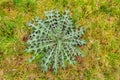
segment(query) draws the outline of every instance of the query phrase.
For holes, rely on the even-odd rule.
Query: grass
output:
[[[120,1],[118,0],[65,0],[33,0],[0,0],[0,80],[45,80],[49,79],[52,80],[120,80]],[[31,56],[31,54],[28,54],[24,51],[26,47],[25,43],[27,39],[27,37],[30,32],[30,28],[26,25],[28,21],[32,19],[37,16],[41,17],[39,18],[44,18],[44,11],[47,11],[52,9],[57,9],[63,12],[64,12],[65,9],[70,9],[73,20],[77,25],[87,28],[87,31],[84,37],[84,38],[88,40],[88,44],[85,46],[80,48],[86,53],[86,57],[85,58],[77,57],[78,64],[77,64],[73,66],[67,65],[69,66],[65,69],[60,69],[58,74],[56,76],[51,70],[47,73],[42,73],[40,68],[38,66],[37,62],[32,63],[28,63],[28,60]]]

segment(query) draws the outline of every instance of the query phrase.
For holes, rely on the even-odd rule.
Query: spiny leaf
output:
[[[43,54],[42,58],[40,60],[40,64],[43,69],[44,72],[48,71],[51,68],[53,68],[56,73],[61,65],[63,68],[66,67],[66,62],[68,62],[73,65],[74,64],[76,63],[75,58],[75,56],[81,55],[83,57],[86,55],[80,50],[78,50],[77,46],[81,46],[86,44],[86,41],[80,38],[84,34],[84,30],[83,28],[77,29],[75,29],[75,26],[72,21],[70,15],[69,16],[70,11],[68,10],[65,11],[65,14],[61,14],[59,13],[61,12],[52,10],[47,12],[46,13],[46,17],[48,17],[44,20],[42,20],[38,18],[35,19],[29,23],[29,26],[33,27],[34,31],[31,33],[27,42],[28,43],[28,47],[27,51],[29,52],[33,52],[34,50],[34,55],[31,61],[35,59],[38,55]],[[45,53],[40,53],[43,52]]]

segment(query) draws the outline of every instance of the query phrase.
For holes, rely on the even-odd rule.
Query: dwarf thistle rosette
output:
[[[34,28],[34,30],[30,35],[27,42],[28,45],[27,52],[32,52],[34,53],[32,59],[30,60],[34,60],[35,59],[42,54],[42,56],[39,61],[40,61],[40,66],[42,67],[43,71],[47,71],[51,68],[54,69],[55,72],[57,72],[60,66],[65,68],[67,63],[74,64],[76,63],[75,58],[75,56],[82,55],[80,56],[84,56],[83,50],[82,52],[78,46],[82,46],[82,45],[86,44],[86,41],[82,39],[81,38],[84,33],[84,29],[83,28],[77,29],[76,28],[73,23],[70,17],[70,11],[68,10],[66,10],[64,14],[60,14],[60,12],[59,11],[55,11],[51,10],[51,11],[46,12],[46,19],[43,20],[38,18],[34,19],[33,21],[29,23],[29,27],[30,26]]]

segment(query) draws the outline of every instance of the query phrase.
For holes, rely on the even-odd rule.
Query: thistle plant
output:
[[[32,33],[30,35],[27,42],[28,45],[27,52],[33,52],[33,56],[31,60],[30,58],[31,61],[36,59],[37,57],[42,55],[42,56],[39,61],[40,61],[40,65],[42,68],[42,70],[46,72],[47,71],[50,69],[53,69],[56,73],[60,67],[66,68],[67,63],[74,64],[76,63],[75,57],[81,55],[83,57],[85,54],[80,50],[79,46],[86,44],[86,41],[81,39],[83,34],[85,30],[83,28],[77,29],[76,28],[76,27],[72,21],[71,17],[70,16],[70,11],[68,10],[66,10],[64,14],[60,14],[60,12],[58,11],[54,11],[52,10],[45,13],[46,17],[47,18],[43,20],[38,18],[35,19],[29,23],[29,26],[33,27],[34,29]]]

